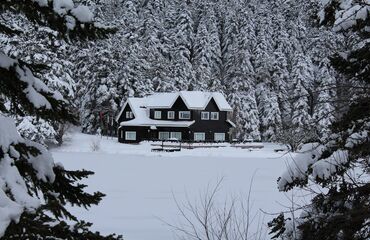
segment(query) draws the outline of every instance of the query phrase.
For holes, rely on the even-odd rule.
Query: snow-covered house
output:
[[[185,91],[180,92],[162,93],[156,93],[152,95],[140,98],[132,97],[128,98],[116,119],[119,124],[118,135],[119,142],[130,143],[139,142],[143,140],[151,140],[158,139],[160,140],[173,139],[195,141],[228,141],[229,137],[230,129],[236,126],[228,118],[232,109],[222,94],[217,92]]]

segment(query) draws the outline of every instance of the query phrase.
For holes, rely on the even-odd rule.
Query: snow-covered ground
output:
[[[188,196],[190,201],[199,199],[199,195],[205,191],[208,185],[215,185],[219,179],[224,178],[221,189],[218,194],[217,199],[221,201],[231,196],[247,196],[251,177],[255,174],[252,192],[253,209],[258,212],[260,208],[267,212],[275,213],[283,209],[282,204],[287,204],[287,199],[284,194],[278,192],[276,181],[280,174],[285,170],[287,158],[283,153],[277,153],[273,150],[281,147],[273,144],[265,144],[265,148],[252,150],[228,147],[205,149],[182,150],[181,152],[165,153],[151,152],[151,147],[149,143],[135,145],[121,144],[114,139],[103,137],[100,143],[100,150],[93,152],[90,147],[95,136],[76,133],[71,136],[64,146],[52,150],[55,161],[60,162],[68,169],[79,169],[84,168],[96,172],[87,181],[89,191],[101,191],[107,194],[99,206],[92,208],[88,211],[81,209],[73,209],[74,213],[86,220],[94,223],[94,229],[106,234],[114,232],[123,235],[126,240],[169,240],[176,239],[172,229],[162,222],[179,223],[179,214],[173,196],[180,202],[184,202]],[[272,216],[266,215],[265,220],[270,220]]]

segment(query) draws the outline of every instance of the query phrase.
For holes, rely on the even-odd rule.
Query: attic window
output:
[[[130,119],[133,118],[133,112],[131,111],[127,111],[126,114],[126,119]]]
[[[175,117],[175,112],[173,111],[168,111],[168,115],[167,118],[170,119],[174,119]]]
[[[155,111],[154,114],[154,118],[157,119],[161,119],[161,111]]]
[[[204,120],[209,120],[209,112],[201,112],[201,119]]]
[[[219,113],[217,112],[211,112],[211,120],[219,120]]]

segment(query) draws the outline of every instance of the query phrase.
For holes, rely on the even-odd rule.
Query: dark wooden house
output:
[[[128,98],[116,119],[119,125],[118,130],[118,141],[124,143],[136,143],[145,140],[163,140],[174,139],[188,141],[217,141],[215,142],[229,141],[230,129],[235,126],[228,118],[232,109],[222,94],[217,92],[182,91],[173,93],[158,93],[141,98]]]

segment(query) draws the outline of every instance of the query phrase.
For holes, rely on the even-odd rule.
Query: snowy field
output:
[[[96,172],[87,182],[89,191],[101,191],[107,194],[99,206],[92,208],[88,211],[81,209],[76,209],[72,211],[83,219],[94,223],[93,229],[106,234],[114,232],[124,235],[125,240],[169,240],[176,239],[174,231],[163,221],[175,224],[179,223],[179,213],[173,198],[173,194],[179,202],[185,202],[187,198],[191,201],[199,200],[199,195],[205,191],[208,185],[214,186],[219,179],[224,178],[217,199],[221,201],[232,196],[247,196],[251,178],[255,174],[251,198],[253,202],[254,211],[262,210],[273,213],[283,210],[282,204],[287,204],[288,200],[284,194],[278,192],[276,181],[279,176],[285,169],[288,156],[281,153],[276,153],[272,150],[281,147],[273,144],[265,144],[265,148],[252,150],[227,147],[211,149],[195,149],[172,153],[152,153],[150,143],[135,145],[119,144],[115,139],[103,137],[100,146],[100,150],[93,152],[90,145],[94,136],[77,133],[71,136],[64,146],[52,150],[56,162],[60,162],[68,169],[79,169],[84,168]],[[272,216],[265,215],[265,221],[271,220]]]

